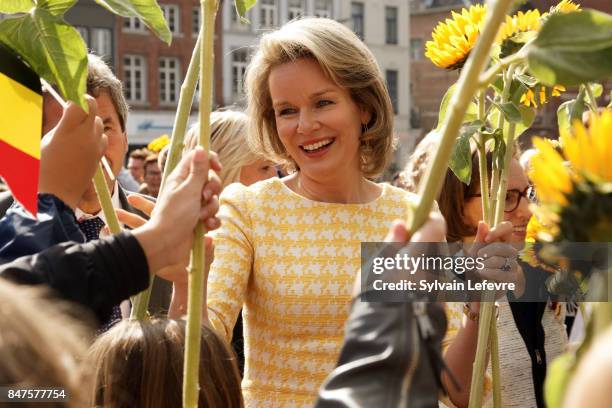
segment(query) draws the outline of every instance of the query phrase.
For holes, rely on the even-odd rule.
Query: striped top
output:
[[[405,218],[417,196],[386,184],[382,184],[382,195],[367,204],[342,204],[311,201],[295,193],[276,177],[247,187],[237,184],[227,187],[222,194],[219,215],[223,226],[214,234],[215,256],[208,281],[208,310],[211,324],[229,341],[239,310],[243,307],[246,366],[242,385],[246,407],[312,406],[319,387],[336,364],[343,338],[345,321],[348,315],[353,283],[360,266],[360,242],[383,241],[394,219]]]

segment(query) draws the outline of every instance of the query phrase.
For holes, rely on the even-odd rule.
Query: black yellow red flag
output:
[[[37,211],[37,197],[40,161],[40,149],[42,126],[42,108],[43,102],[40,78],[14,54],[0,43],[0,174],[8,185],[14,197],[31,213],[36,217]]]

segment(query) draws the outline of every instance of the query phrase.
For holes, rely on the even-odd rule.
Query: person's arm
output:
[[[221,227],[213,234],[214,250],[214,258],[206,284],[206,291],[205,306],[203,312],[203,322],[210,324],[230,342],[238,314],[245,300],[248,282],[253,266],[252,230],[248,208],[248,203],[244,185],[234,184],[225,189],[220,199],[220,208],[218,217],[221,221]],[[178,282],[174,286],[173,298],[168,316],[178,318],[186,313],[187,297],[187,284]]]
[[[102,322],[110,313],[110,308],[124,299],[146,288],[149,282],[149,271],[165,278],[171,278],[166,273],[172,265],[182,262],[188,255],[193,237],[193,229],[199,220],[206,222],[214,217],[219,207],[215,197],[205,193],[205,185],[208,177],[209,157],[200,147],[185,157],[170,177],[166,189],[159,198],[157,207],[150,220],[131,232],[125,231],[115,236],[83,244],[67,243],[50,248],[36,255],[21,258],[0,268],[0,275],[24,284],[47,284],[59,292],[63,298],[75,301],[91,308]]]
[[[0,264],[12,261],[22,256],[35,254],[59,243],[70,241],[81,243],[85,240],[83,235],[79,229],[73,211],[62,200],[51,194],[38,194],[38,216],[35,220],[18,202],[14,203],[5,216],[0,221]]]
[[[65,243],[53,246],[37,254],[23,257],[0,267],[0,276],[22,284],[32,285],[45,284],[52,288],[58,295],[64,299],[78,303],[90,309],[101,322],[109,320],[113,307],[125,299],[145,289],[149,281],[149,269],[144,250],[138,240],[129,232],[123,232],[115,236],[82,244],[74,243]]]
[[[38,208],[39,213],[36,220],[22,207],[16,202],[0,222],[0,263],[11,261],[19,257],[36,253],[62,242],[70,241],[83,242],[84,238],[78,228],[72,212],[89,186],[96,167],[107,144],[101,119],[96,116],[97,106],[94,98],[86,96],[90,113],[85,113],[80,107],[72,103],[64,110],[63,115],[57,126],[43,137],[41,144]]]

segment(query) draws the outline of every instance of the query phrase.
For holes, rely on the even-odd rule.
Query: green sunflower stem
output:
[[[489,69],[480,77],[479,84],[480,88],[486,88],[490,83],[494,81],[495,77],[503,70],[509,66],[515,64],[519,64],[525,61],[527,57],[526,52],[523,51],[524,48],[518,52],[500,60],[498,64],[495,65]]]
[[[503,221],[505,206],[505,199],[507,191],[509,172],[509,165],[512,158],[515,132],[516,128],[516,124],[512,122],[509,126],[509,130],[506,141],[506,148],[504,160],[504,165],[502,169],[499,187],[497,191],[492,193],[497,195],[497,205],[495,209],[495,216],[493,226],[495,226]]]
[[[479,167],[480,183],[482,206],[482,212],[484,220],[488,220],[490,217],[488,181],[488,169],[486,153],[486,141],[484,136],[480,131],[478,134],[478,153]],[[478,96],[478,108],[479,112],[478,117],[481,122],[485,123],[486,119],[485,90],[480,90]]]
[[[490,49],[497,35],[499,29],[513,0],[497,0],[488,10],[486,20],[480,36],[465,65],[461,72],[456,91],[453,95],[450,105],[448,114],[442,127],[441,141],[430,165],[419,193],[421,197],[420,202],[409,218],[410,231],[415,232],[423,225],[428,218],[435,199],[439,194],[456,138],[459,132],[467,108],[479,86],[478,78],[489,60]]]
[[[494,306],[494,294],[486,291],[483,295],[483,301],[480,306],[478,334],[477,341],[477,349],[473,367],[472,379],[470,389],[469,408],[481,408],[484,389],[484,379],[486,368],[486,360],[487,350],[490,343],[491,326],[492,322]]]
[[[502,405],[500,383],[501,385],[500,373],[499,348],[497,330],[497,321],[496,316],[491,315],[490,338],[490,344],[491,360],[492,372],[493,394],[493,406],[496,408],[501,408]]]
[[[203,237],[206,231],[203,225],[200,221],[195,228],[189,275],[188,292],[188,302],[184,367],[183,396],[183,408],[197,408],[199,392],[199,375],[202,310],[205,299],[206,284],[204,278],[205,253]],[[200,58],[200,86],[199,115],[199,143],[204,149],[209,150],[210,117],[212,102],[212,89],[214,29],[216,15],[218,7],[218,0],[201,0],[202,24],[202,36]]]
[[[500,168],[497,160],[493,160],[490,193],[490,201],[489,218],[484,218],[489,227],[495,226],[495,218],[494,218],[498,204],[498,196],[496,193],[499,189],[500,178],[502,169]],[[504,85],[501,97],[501,103],[504,103],[508,101],[513,75],[517,65],[513,64],[503,73],[503,81]],[[504,115],[500,111],[497,126],[498,129],[503,129],[505,121]]]
[[[117,234],[121,232],[121,228],[112,204],[111,196],[106,181],[103,168],[101,163],[99,163],[93,179],[94,185],[106,222],[111,234]]]
[[[171,142],[160,188],[160,195],[163,190],[168,177],[180,160],[184,146],[184,138],[191,110],[196,87],[198,80],[200,57],[200,46],[202,33],[200,30],[192,55],[185,79],[181,87],[178,104],[178,108],[174,123]],[[132,304],[131,319],[141,320],[145,318],[147,312],[152,289],[153,276],[151,276],[148,288],[134,297]]]

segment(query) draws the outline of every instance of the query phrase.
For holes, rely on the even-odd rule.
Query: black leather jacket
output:
[[[435,303],[411,302],[400,303],[364,302],[357,298],[353,302],[349,319],[346,326],[345,337],[338,364],[322,386],[315,407],[320,408],[343,407],[374,407],[379,408],[402,407],[421,408],[438,406],[438,397],[441,390],[440,373],[442,361],[440,355],[441,344],[446,328],[446,319],[442,307]]]

